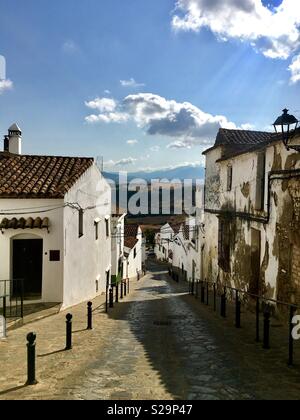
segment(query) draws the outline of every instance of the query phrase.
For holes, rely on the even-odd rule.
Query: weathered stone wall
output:
[[[257,178],[259,171],[259,152],[245,154],[216,164],[218,154],[215,150],[207,155],[207,165],[211,167],[207,169],[206,188],[206,209],[209,203],[213,210],[219,204],[219,210],[245,214],[244,216],[230,218],[231,254],[230,273],[223,273],[218,264],[218,215],[206,213],[205,217],[206,233],[204,274],[207,278],[229,284],[239,288],[249,288],[251,277],[251,267],[253,256],[253,229],[260,237],[260,254],[258,263],[260,268],[259,283],[260,292],[271,298],[300,303],[300,178],[287,175],[275,174],[271,177],[286,178],[273,180],[270,184],[270,202],[268,207],[268,176],[272,171],[294,170],[300,168],[300,154],[292,150],[287,151],[283,144],[279,142],[270,146],[266,149],[265,182],[265,209],[257,210],[257,189],[259,185]],[[228,165],[233,166],[232,190],[227,192],[227,175]],[[268,208],[270,211],[268,221]],[[216,174],[219,174],[218,182]]]

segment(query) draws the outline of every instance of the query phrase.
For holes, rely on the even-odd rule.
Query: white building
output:
[[[143,268],[143,257],[145,253],[143,236],[141,228],[137,225],[125,224],[124,237],[125,238],[124,245],[124,253],[125,257],[124,268],[124,278],[128,278],[130,279],[137,278],[138,275],[141,275]]]
[[[206,236],[204,255],[204,274],[209,280],[231,285],[236,287],[283,301],[300,303],[300,177],[300,148],[287,150],[279,136],[271,133],[221,129],[218,135],[214,146],[205,152],[206,160],[205,232]],[[294,143],[300,143],[300,134],[298,130]]]
[[[125,278],[124,273],[125,269],[124,268],[125,256],[124,252],[125,240],[125,221],[126,213],[122,214],[118,214],[112,215],[111,224],[111,231],[112,257],[111,255],[112,261],[112,272],[111,270],[112,278],[112,282],[113,284],[117,283]]]
[[[201,264],[203,255],[201,253],[201,242],[203,242],[203,227],[198,218],[191,217],[181,224],[175,224],[169,223],[163,226],[160,231],[156,236],[155,255],[158,260],[166,262],[171,266],[174,273],[179,275],[181,279],[190,280],[201,280]]]
[[[21,155],[21,130],[15,125],[9,129],[9,135],[5,137],[4,152],[0,152],[0,280],[24,279],[25,298],[37,302],[49,302],[62,303],[63,309],[92,298],[105,291],[106,283],[111,277],[111,244],[110,229],[111,195],[109,186],[102,176],[92,158]]]

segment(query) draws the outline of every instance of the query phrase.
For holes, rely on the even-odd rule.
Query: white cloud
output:
[[[85,118],[86,122],[92,124],[102,122],[109,124],[107,123],[122,123],[128,121],[129,117],[129,116],[123,113],[115,112],[116,113],[111,113],[95,115],[96,114],[90,115]]]
[[[63,52],[67,54],[74,54],[78,52],[80,50],[77,44],[72,40],[68,40],[63,43],[62,48]]]
[[[126,158],[124,158],[117,161],[111,160],[107,162],[105,162],[105,165],[111,167],[117,167],[131,165],[135,164],[138,160],[138,159],[130,157]]]
[[[238,128],[235,123],[231,122],[224,115],[212,115],[203,111],[197,107],[188,102],[179,103],[174,100],[169,100],[158,95],[150,93],[142,93],[134,95],[128,95],[122,102],[118,104],[114,101],[116,105],[114,112],[110,112],[101,105],[99,105],[99,98],[85,104],[90,108],[103,108],[103,112],[98,115],[91,115],[85,118],[88,123],[96,123],[103,122],[107,123],[133,121],[149,135],[158,135],[173,138],[174,142],[169,145],[170,148],[190,148],[195,145],[206,145],[212,143],[220,127],[234,129]]]
[[[290,80],[292,84],[297,84],[295,83],[300,82],[300,53],[298,56],[294,57],[294,58],[291,65],[290,64],[289,69],[291,73],[291,78]]]
[[[241,127],[242,130],[254,130],[255,128],[255,126],[254,125],[249,123],[244,123],[246,124],[242,124]]]
[[[182,149],[190,149],[192,146],[193,145],[188,143],[190,142],[186,141],[176,141],[171,143],[166,147],[169,149],[179,150]]]
[[[127,143],[128,145],[133,146],[139,143],[138,140],[128,140]]]
[[[151,153],[152,152],[156,152],[155,153],[160,151],[161,150],[160,146],[156,145],[158,146],[154,146],[150,148]]]
[[[136,82],[134,78],[132,78],[128,80],[120,80],[120,83],[122,87],[130,88],[134,88],[143,87],[145,86],[145,84]]]
[[[293,0],[283,0],[279,6],[272,9],[263,5],[261,0],[177,0],[175,13],[173,17],[172,23],[174,30],[191,31],[199,31],[203,28],[209,28],[220,40],[237,39],[250,42],[253,47],[260,50],[266,57],[286,59],[300,46],[300,34],[299,30],[300,20],[300,2]]]
[[[112,112],[116,110],[117,105],[116,101],[110,98],[101,98],[97,97],[96,99],[85,103],[86,106],[91,109],[95,109],[101,112]]]
[[[192,168],[205,167],[205,159],[203,156],[202,160],[193,162],[184,162],[173,165],[167,166],[152,167],[144,168],[140,168],[145,172],[151,172],[149,173],[156,171],[168,171],[180,168],[188,168],[188,167]]]
[[[236,128],[235,124],[227,120],[226,116],[214,116],[204,112],[189,102],[179,103],[173,100],[168,100],[158,95],[147,93],[144,94],[130,95],[125,98],[123,102],[123,107],[140,128],[144,129],[148,135],[158,135],[176,138],[176,142],[181,142],[184,147],[191,146],[197,144],[207,144],[211,143],[220,127],[229,128]]]
[[[13,83],[12,81],[8,79],[2,80],[0,78],[0,95],[4,93],[5,91],[10,90],[13,88]]]
[[[120,123],[125,122],[130,118],[127,114],[123,112],[118,112],[117,109],[118,103],[114,99],[110,98],[101,98],[97,97],[96,99],[85,103],[88,108],[96,110],[100,112],[100,114],[94,114],[90,115],[85,118],[86,122],[91,124],[96,123],[102,122],[107,123]]]

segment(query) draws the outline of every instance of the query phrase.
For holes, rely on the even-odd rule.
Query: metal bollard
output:
[[[3,300],[3,316],[6,320],[6,298],[4,295]]]
[[[127,294],[127,290],[126,279],[124,282],[124,295],[126,298]]]
[[[92,330],[92,306],[93,306],[92,302],[88,302],[87,305],[87,330]]]
[[[106,289],[106,297],[105,308],[105,312],[108,313],[108,299],[109,301],[108,295],[109,287],[107,282]]]
[[[205,290],[204,283],[202,280],[201,285],[201,303],[204,303],[205,301]]]
[[[225,291],[223,295],[222,293],[221,300],[221,316],[224,318],[226,318],[226,291]]]
[[[239,298],[239,294],[237,290],[236,293],[236,320],[235,325],[237,329],[241,328],[241,302]]]
[[[193,278],[192,283],[192,288],[191,293],[193,297],[195,293],[195,282]]]
[[[109,290],[109,308],[113,308],[114,306],[113,291],[113,289],[112,286]]]
[[[119,285],[120,284],[116,283],[116,297],[115,302],[118,303],[119,301]]]
[[[27,342],[28,340],[27,347],[27,380],[26,385],[29,386],[35,385],[37,384],[36,375],[36,345],[35,340],[36,342],[36,334],[34,333],[29,333],[27,336]]]
[[[120,295],[120,299],[123,299],[123,279],[120,284],[120,290],[121,288]]]
[[[256,300],[256,342],[260,342],[260,301],[258,297]]]
[[[195,296],[197,300],[199,296],[199,282],[197,279],[196,284],[196,295]]]
[[[214,310],[216,313],[217,307],[217,295],[216,286],[215,282],[213,286],[214,296]]]
[[[66,317],[66,346],[65,350],[71,350],[72,348],[72,321],[73,317],[71,314],[67,314]]]
[[[294,362],[294,339],[292,334],[294,326],[293,322],[293,318],[294,318],[296,312],[296,308],[292,306],[290,309],[289,331],[289,355],[288,364],[289,366],[293,366]]]
[[[206,286],[206,299],[207,297],[206,301],[206,305],[209,306],[209,284],[207,281]]]
[[[271,316],[269,310],[266,310],[264,314],[264,334],[263,345],[263,349],[269,350],[270,348],[270,318]]]

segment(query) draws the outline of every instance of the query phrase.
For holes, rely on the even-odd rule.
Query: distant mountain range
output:
[[[134,172],[128,173],[128,181],[131,181],[135,179],[143,179],[149,182],[153,179],[167,179],[171,181],[177,179],[181,180],[188,179],[196,180],[197,179],[204,180],[205,174],[205,169],[201,166],[184,166],[170,169],[166,169],[151,171],[144,171]],[[117,183],[118,183],[119,179],[119,174],[115,172],[105,172],[104,170],[103,174],[105,178],[110,179]]]

